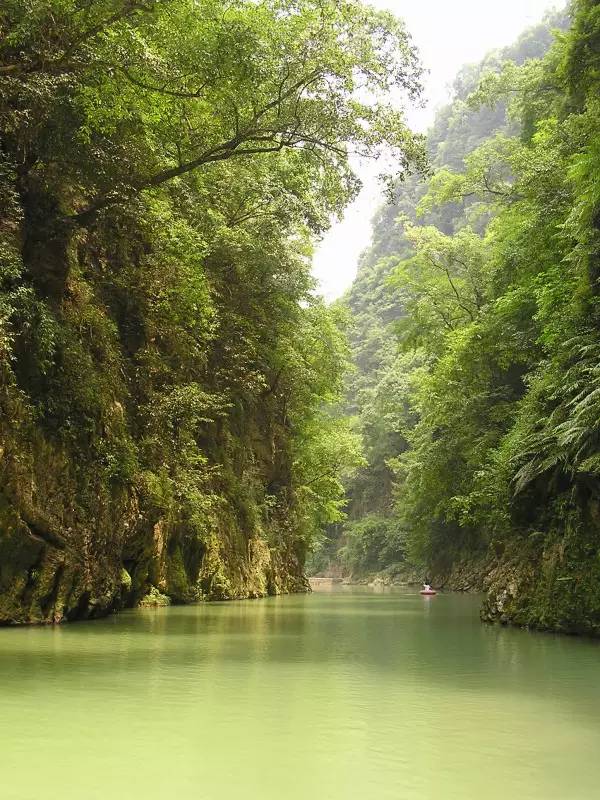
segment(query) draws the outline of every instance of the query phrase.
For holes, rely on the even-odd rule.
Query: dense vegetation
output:
[[[436,169],[431,179],[399,188],[395,204],[379,212],[373,246],[365,255],[348,301],[356,322],[352,351],[358,368],[349,390],[349,413],[358,415],[369,464],[349,485],[351,521],[344,528],[340,555],[349,571],[370,571],[408,562],[441,578],[478,556],[489,590],[484,616],[566,631],[600,631],[600,482],[599,478],[598,301],[600,226],[600,4],[579,0],[572,6],[570,28],[551,39],[549,28],[565,28],[560,17],[526,33],[515,46],[458,76],[455,102],[439,115],[428,141]]]
[[[6,0],[0,17],[0,623],[96,616],[123,605],[248,596],[302,589],[304,559],[327,524],[332,532],[316,559],[341,561],[347,571],[426,570],[443,581],[469,567],[488,587],[484,616],[567,631],[600,631],[600,430],[598,306],[600,215],[600,6],[591,0],[574,1],[569,18],[553,17],[457,78],[454,102],[439,114],[427,142],[433,173],[422,179],[426,147],[408,130],[390,98],[418,98],[420,65],[401,23],[354,0]],[[385,151],[399,167],[390,181],[396,200],[377,215],[374,239],[347,300],[328,309],[315,295],[309,267],[313,242],[360,188],[349,155],[377,157]],[[355,366],[340,404],[350,354]],[[342,520],[346,484],[349,521]],[[350,349],[343,332],[351,315]]]
[[[330,528],[330,535],[314,559],[313,568],[322,569],[337,562],[356,575],[366,574],[383,569],[405,571],[407,552],[407,531],[395,509],[395,459],[409,447],[406,434],[418,420],[413,405],[412,376],[426,364],[426,353],[416,338],[424,335],[425,319],[408,316],[404,282],[410,281],[407,272],[397,276],[397,265],[412,257],[415,251],[407,225],[433,226],[450,236],[473,222],[466,213],[474,204],[473,199],[417,210],[429,187],[429,182],[416,176],[397,186],[393,202],[380,207],[374,220],[372,245],[361,257],[357,276],[343,304],[351,314],[350,332],[353,367],[346,380],[345,400],[340,409],[342,415],[352,418],[363,439],[366,462],[347,483],[349,521]],[[487,56],[481,64],[465,66],[453,83],[453,102],[439,111],[427,138],[430,162],[437,171],[446,166],[460,171],[468,154],[495,134],[516,132],[516,122],[507,120],[506,103],[499,103],[490,108],[474,108],[466,103],[483,75],[496,70],[509,61],[521,64],[527,59],[544,56],[552,41],[551,25],[565,25],[565,18],[555,17],[526,32],[513,46]],[[408,337],[408,326],[412,326],[413,338]],[[475,221],[480,232],[485,223]]]
[[[340,478],[361,461],[357,440],[348,423],[327,411],[340,392],[347,355],[342,312],[324,307],[314,294],[309,270],[312,242],[359,189],[347,158],[352,151],[375,157],[383,150],[394,155],[400,172],[423,164],[424,150],[388,101],[393,88],[413,100],[419,93],[419,65],[403,26],[391,17],[352,0],[5,0],[0,17],[0,623],[96,616],[124,604],[257,595],[304,588],[303,559],[317,531],[339,517],[344,495]]]

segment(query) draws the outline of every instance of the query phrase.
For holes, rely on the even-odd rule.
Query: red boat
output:
[[[426,596],[432,596],[437,594],[436,590],[429,588],[431,589],[424,589],[420,591],[420,594]]]

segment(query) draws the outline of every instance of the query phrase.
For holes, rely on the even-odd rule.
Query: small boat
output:
[[[424,596],[432,596],[437,594],[436,590],[429,588],[431,589],[424,589],[420,591],[420,594]]]

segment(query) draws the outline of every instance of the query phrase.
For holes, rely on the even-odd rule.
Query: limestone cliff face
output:
[[[114,251],[129,245],[108,231],[104,239],[82,238],[73,254],[68,284],[61,299],[49,298],[26,278],[11,278],[15,288],[3,296],[0,269],[0,624],[43,623],[92,618],[141,603],[186,603],[208,598],[229,599],[306,590],[302,521],[291,477],[290,425],[285,414],[290,397],[255,380],[250,386],[236,362],[235,384],[229,359],[240,358],[236,328],[229,332],[227,314],[243,318],[243,297],[236,308],[232,289],[219,313],[221,330],[211,320],[210,337],[186,340],[168,315],[157,324],[155,292],[167,292],[167,277],[159,273],[150,289],[143,284],[153,276],[151,265],[140,271],[136,265],[150,246],[146,243],[129,248],[126,265]],[[16,223],[3,240],[17,252],[20,245]],[[110,265],[119,265],[119,287],[104,277]],[[3,327],[3,300],[9,297],[12,325]],[[163,314],[174,313],[165,302],[158,310]]]
[[[192,602],[197,600],[252,597],[306,590],[300,555],[292,549],[268,544],[265,537],[276,533],[277,520],[262,530],[244,529],[233,508],[225,506],[208,520],[204,538],[190,532],[175,513],[167,514],[155,509],[144,486],[111,487],[94,471],[94,464],[75,464],[68,454],[25,426],[21,432],[2,430],[0,455],[0,624],[40,623],[91,618],[140,603]]]
[[[563,531],[560,537],[555,534],[536,537],[525,542],[515,541],[495,560],[485,579],[486,595],[481,616],[484,621],[516,625],[561,633],[600,636],[600,536],[598,528],[589,527],[584,529],[578,527]]]

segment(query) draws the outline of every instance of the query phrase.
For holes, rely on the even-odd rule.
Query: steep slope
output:
[[[340,472],[358,459],[355,437],[327,411],[339,395],[347,353],[340,317],[315,298],[309,263],[313,238],[352,197],[356,186],[347,159],[348,147],[388,148],[412,162],[421,159],[423,148],[385,104],[391,82],[415,97],[419,90],[419,66],[404,29],[391,15],[356,4],[302,0],[286,15],[279,2],[249,3],[124,0],[26,2],[11,0],[0,8],[0,624],[69,620],[98,616],[125,605],[253,596],[306,589],[302,566],[311,541],[323,525],[338,518],[342,497]],[[377,115],[356,95],[355,79],[383,100]]]
[[[434,225],[449,235],[467,225],[475,200],[461,200],[417,215],[417,207],[428,190],[429,183],[413,176],[399,186],[393,203],[382,206],[374,219],[372,243],[361,257],[356,278],[344,301],[352,314],[351,343],[355,371],[348,380],[345,414],[357,416],[368,463],[347,486],[349,502],[349,523],[329,531],[335,543],[326,545],[330,556],[341,542],[343,548],[340,555],[346,569],[358,575],[387,568],[405,570],[406,540],[394,509],[394,459],[408,447],[403,432],[415,417],[409,410],[409,388],[406,375],[423,360],[420,354],[398,353],[402,322],[406,312],[401,290],[389,284],[399,262],[412,256],[415,249],[398,220],[406,219],[421,226]],[[488,55],[480,64],[465,66],[454,81],[454,100],[438,113],[427,138],[429,152],[434,169],[448,168],[461,170],[468,155],[496,133],[509,134],[517,129],[516,122],[508,120],[504,101],[491,108],[471,108],[466,101],[476,88],[482,75],[499,70],[506,61],[520,64],[543,55],[552,43],[552,29],[568,24],[565,16],[555,15],[527,31],[511,46]],[[475,223],[480,228],[485,225],[485,216]],[[316,560],[316,568],[323,568],[323,561]]]
[[[570,30],[558,35],[545,56],[484,74],[469,101],[469,108],[496,107],[503,102],[518,128],[488,135],[460,162],[440,167],[429,181],[419,207],[433,215],[416,226],[406,219],[396,225],[414,248],[408,257],[402,244],[396,257],[390,255],[390,284],[403,311],[396,327],[403,352],[381,374],[361,418],[391,421],[390,431],[403,436],[403,446],[385,463],[392,474],[395,501],[386,519],[395,521],[382,542],[403,540],[409,557],[442,580],[460,572],[465,583],[469,561],[487,588],[483,619],[572,633],[600,634],[600,506],[598,412],[598,312],[600,233],[599,73],[600,7],[595,1],[579,0],[572,5]],[[365,528],[364,520],[348,528],[344,554],[359,557],[368,550],[355,531]]]

